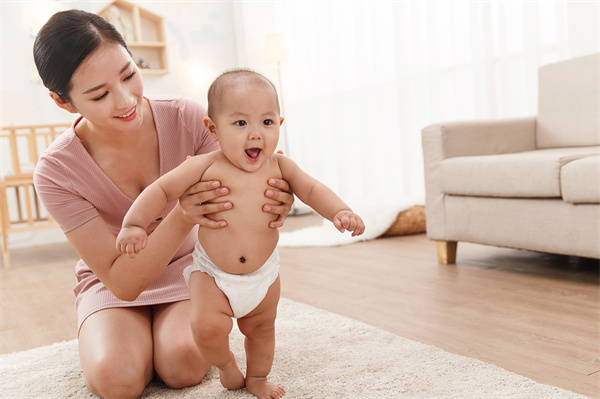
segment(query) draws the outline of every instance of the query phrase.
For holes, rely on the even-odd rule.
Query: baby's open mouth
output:
[[[259,156],[261,152],[261,149],[259,148],[252,148],[245,150],[245,151],[248,156],[249,157],[253,159],[257,159]]]

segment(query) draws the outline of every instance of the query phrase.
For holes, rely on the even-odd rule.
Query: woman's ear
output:
[[[216,125],[213,120],[210,117],[206,116],[203,118],[203,122],[209,133],[213,141],[218,141],[218,138],[216,132]]]
[[[71,113],[78,113],[78,111],[72,106],[70,102],[66,102],[55,92],[50,90],[49,94],[50,96],[59,107]]]

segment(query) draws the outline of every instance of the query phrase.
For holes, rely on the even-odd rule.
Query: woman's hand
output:
[[[272,213],[278,215],[277,219],[274,221],[269,223],[269,227],[276,228],[283,226],[285,220],[292,207],[294,200],[289,184],[284,180],[272,178],[267,181],[268,183],[273,189],[268,188],[265,192],[265,196],[276,201],[280,202],[280,205],[267,204],[263,206],[263,212]]]
[[[227,226],[227,222],[223,220],[215,221],[208,218],[205,215],[232,209],[233,205],[230,201],[216,202],[216,199],[229,193],[228,187],[221,187],[219,181],[210,181],[208,182],[199,182],[191,186],[179,199],[179,206],[181,207],[183,215],[192,223],[205,227],[214,228],[218,229]]]

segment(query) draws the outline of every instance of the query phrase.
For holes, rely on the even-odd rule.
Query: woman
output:
[[[94,393],[105,398],[138,397],[156,373],[169,387],[178,388],[198,384],[211,366],[200,354],[193,340],[189,323],[190,314],[188,290],[181,271],[192,262],[191,255],[196,238],[196,224],[219,229],[227,224],[223,221],[210,220],[203,215],[231,209],[233,203],[215,200],[229,191],[217,182],[202,182],[191,187],[177,203],[170,203],[149,229],[150,234],[145,251],[134,259],[116,250],[115,241],[124,215],[133,201],[147,185],[182,162],[188,156],[216,150],[202,122],[206,112],[198,103],[178,98],[148,98],[143,96],[142,78],[123,39],[113,26],[97,15],[78,10],[55,13],[41,29],[34,43],[34,57],[38,71],[54,102],[63,109],[80,115],[70,128],[54,141],[38,162],[34,175],[36,190],[49,213],[62,229],[81,258],[75,269],[78,282],[74,289],[79,323],[79,352],[86,385]],[[271,178],[269,184],[273,187],[264,194],[280,202],[278,206],[264,206],[263,211],[280,215],[271,227],[280,228],[293,202],[287,182]]]

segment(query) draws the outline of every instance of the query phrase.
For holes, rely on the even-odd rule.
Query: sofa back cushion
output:
[[[599,80],[600,54],[593,54],[542,66],[539,70],[539,83],[538,116],[536,131],[536,148],[550,148],[572,146],[600,145],[599,124]]]

